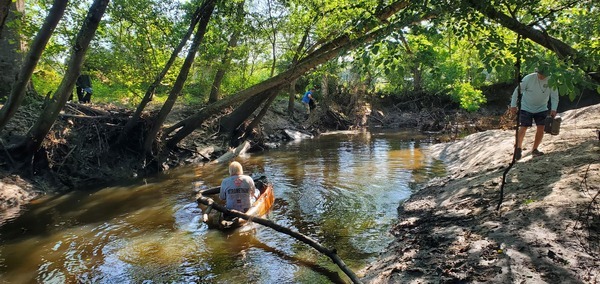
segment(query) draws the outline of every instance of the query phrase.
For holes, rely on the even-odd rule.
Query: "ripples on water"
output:
[[[207,228],[200,220],[200,212],[191,193],[191,182],[199,182],[208,187],[218,186],[227,173],[226,166],[205,165],[181,168],[134,185],[107,188],[92,192],[80,191],[60,196],[47,197],[29,206],[25,214],[0,228],[0,283],[140,283],[150,280],[155,283],[169,282],[182,283],[208,282],[225,283],[326,283],[347,281],[344,274],[326,257],[290,237],[258,225],[248,231],[229,234]],[[329,135],[286,145],[279,149],[240,158],[246,173],[265,174],[275,185],[276,202],[268,218],[277,223],[291,228],[311,237],[329,248],[336,248],[341,258],[355,270],[362,268],[384,250],[393,238],[387,232],[397,218],[397,208],[400,202],[408,197],[415,186],[443,172],[443,165],[427,157],[421,149],[428,145],[412,141],[410,134],[378,134],[362,133]]]

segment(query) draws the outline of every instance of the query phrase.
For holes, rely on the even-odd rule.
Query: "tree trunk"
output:
[[[270,89],[246,100],[230,114],[221,120],[220,133],[225,134],[230,137],[238,127],[254,113],[260,106],[271,94]]]
[[[275,76],[253,86],[243,90],[234,95],[209,105],[196,114],[178,123],[166,131],[164,135],[168,135],[173,131],[178,130],[175,134],[170,137],[167,142],[167,147],[171,148],[175,148],[180,141],[195,130],[204,120],[225,108],[263,92],[272,88],[279,88],[304,74],[314,67],[340,55],[346,51],[368,42],[386,35],[390,33],[392,29],[397,30],[400,23],[394,24],[396,25],[384,27],[370,33],[368,31],[374,29],[375,25],[366,27],[362,30],[363,35],[358,37],[354,35],[345,34],[335,39],[319,48],[297,63],[298,64],[283,72]],[[383,9],[376,15],[379,20],[384,21],[396,13],[409,5],[409,2],[403,1],[398,1]],[[432,18],[433,14],[422,15],[414,19],[403,19],[404,25]]]
[[[181,68],[180,72],[168,97],[157,116],[153,120],[151,128],[145,138],[143,151],[147,153],[151,152],[153,143],[167,116],[170,112],[181,91],[188,76],[193,61],[205,34],[207,26],[213,12],[217,0],[207,0],[205,9],[203,9],[202,13],[195,36],[187,56]]]
[[[292,67],[296,65],[300,57],[302,50],[304,49],[310,33],[311,28],[316,22],[317,19],[316,16],[311,25],[305,29],[303,37],[296,50],[291,65]],[[288,109],[288,117],[293,118],[295,106],[295,102],[296,88],[297,79],[295,79],[290,82],[289,88]]]
[[[10,5],[12,2],[12,0],[0,0],[0,38],[2,38],[2,31],[4,26],[10,9]]]
[[[221,85],[226,73],[227,67],[229,66],[231,59],[231,55],[232,49],[237,46],[237,41],[239,37],[240,33],[236,30],[231,37],[229,41],[227,49],[221,61],[221,64],[216,73],[213,82],[211,86],[211,90],[209,96],[208,103],[214,103],[220,99],[220,89]]]
[[[421,65],[419,62],[415,62],[413,68],[412,67],[413,79],[413,89],[415,92],[419,92],[423,90],[422,78]]]
[[[25,96],[29,81],[46,45],[63,15],[67,5],[68,0],[55,0],[49,12],[43,25],[36,36],[22,66],[16,81],[13,86],[7,103],[0,110],[0,132],[20,106]]]
[[[325,103],[327,105],[329,105],[330,101],[329,92],[329,79],[326,71],[325,74],[322,75],[321,82],[321,101]]]
[[[471,7],[493,20],[499,23],[503,26],[515,32],[520,35],[533,41],[555,53],[559,58],[572,60],[577,65],[582,67],[584,71],[591,75],[594,80],[600,83],[600,74],[597,69],[599,67],[591,60],[589,60],[582,56],[578,51],[567,44],[540,31],[528,25],[526,25],[511,17],[498,11],[487,1],[471,0],[467,0]]]
[[[277,62],[277,32],[272,14],[272,4],[271,0],[267,0],[267,5],[269,13],[269,23],[271,27],[271,34],[270,39],[271,43],[272,61],[270,73],[270,77],[274,76]]]
[[[220,90],[221,84],[229,65],[231,60],[231,56],[233,49],[237,46],[238,42],[241,32],[241,28],[235,25],[233,33],[228,43],[228,46],[222,59],[221,64],[218,69],[215,76],[211,89],[208,102],[211,103],[218,101],[220,98]],[[238,3],[236,14],[237,15],[236,20],[239,25],[243,22],[244,14],[244,0]]]
[[[132,117],[128,121],[119,139],[121,141],[127,137],[138,123],[142,113],[146,106],[151,101],[156,89],[172,66],[181,51],[191,36],[200,18],[200,14],[205,8],[206,2],[197,8],[192,17],[190,25],[184,36],[178,45],[172,53],[169,59],[161,71],[156,77],[152,84],[150,85]]]
[[[273,91],[270,96],[264,104],[261,110],[257,115],[247,127],[245,130],[244,137],[251,137],[254,129],[257,128],[259,124],[262,119],[266,114],[273,101],[275,100],[279,93],[279,90],[273,90]]]
[[[13,1],[13,4],[10,0],[7,8],[3,0],[2,0],[3,9],[6,13],[3,20],[5,28],[3,34],[0,34],[0,100],[4,100],[10,94],[12,86],[16,80],[21,66],[25,49],[25,43],[22,37],[21,28],[21,23],[23,22],[24,0]]]
[[[26,162],[39,150],[44,139],[48,133],[68,99],[73,89],[76,80],[80,73],[84,57],[94,36],[100,21],[107,7],[109,0],[95,0],[92,5],[75,40],[75,46],[72,47],[73,52],[69,58],[67,70],[56,92],[47,105],[33,127],[30,129],[22,143],[16,147],[16,151],[25,151],[20,153],[21,162]]]
[[[415,58],[416,56],[410,47],[410,46],[406,38],[403,33],[400,33],[400,38],[402,42],[406,52],[410,57],[413,64],[412,68],[411,69],[413,76],[413,91],[418,91],[422,90],[422,74],[420,66],[420,64]]]
[[[288,107],[288,115],[291,119],[292,118],[294,117],[295,103],[296,87],[297,79],[295,79],[290,82],[289,87]]]

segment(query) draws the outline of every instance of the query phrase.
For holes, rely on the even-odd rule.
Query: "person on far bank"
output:
[[[525,76],[522,80],[520,84],[522,94],[519,127],[516,144],[517,147],[515,157],[518,161],[522,156],[522,145],[527,129],[533,125],[533,121],[535,121],[536,129],[533,147],[531,152],[533,156],[542,156],[544,153],[538,149],[542,141],[544,134],[544,121],[548,114],[548,105],[549,99],[551,104],[550,116],[556,117],[559,98],[558,92],[555,88],[551,88],[548,83],[549,75],[547,65],[541,64],[534,73]],[[511,107],[511,112],[516,113],[517,107],[518,85],[512,94]]]
[[[222,180],[219,196],[221,199],[226,201],[226,208],[236,210],[242,212],[246,212],[252,205],[260,195],[260,191],[256,188],[253,180],[250,176],[244,175],[242,166],[239,162],[235,161],[229,164],[229,172],[230,176]]]
[[[302,102],[306,107],[307,110],[307,114],[310,114],[311,108],[311,103],[314,104],[313,93],[315,92],[315,88],[312,88],[304,94],[302,98]]]
[[[80,103],[90,103],[91,101],[91,96],[93,91],[92,88],[92,84],[91,80],[90,75],[86,74],[82,74],[77,78],[76,83],[76,88],[78,99]]]

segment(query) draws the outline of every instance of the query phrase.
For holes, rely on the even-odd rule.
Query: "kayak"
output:
[[[270,210],[274,202],[273,184],[267,182],[263,182],[259,180],[255,180],[255,186],[259,189],[260,193],[259,197],[247,211],[243,213],[255,217],[261,217],[267,214]],[[248,223],[247,220],[240,218],[231,218],[233,219],[224,218],[222,213],[207,206],[199,202],[198,203],[203,213],[203,221],[211,228],[215,228],[224,230],[238,228]],[[208,197],[221,204],[225,203],[219,199],[218,195],[220,191],[220,187],[216,187],[201,191],[198,194],[198,199],[201,197]]]

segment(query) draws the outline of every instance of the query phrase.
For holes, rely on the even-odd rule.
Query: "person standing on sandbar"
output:
[[[522,94],[519,127],[516,144],[517,148],[515,153],[515,157],[518,161],[522,156],[522,145],[527,129],[532,126],[534,120],[536,125],[536,130],[532,152],[532,156],[540,156],[544,154],[538,148],[542,141],[544,134],[544,123],[545,119],[548,115],[548,102],[551,102],[550,116],[556,117],[559,98],[558,91],[548,85],[549,73],[548,64],[540,64],[534,73],[525,76],[520,83],[521,92]],[[517,101],[519,85],[513,92],[511,103],[511,111],[516,114],[517,108]]]

